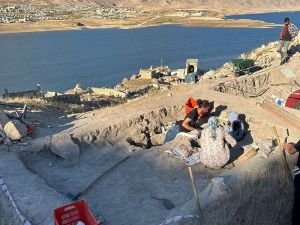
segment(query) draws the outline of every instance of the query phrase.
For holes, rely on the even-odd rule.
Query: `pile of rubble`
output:
[[[256,66],[257,66],[261,68],[268,68],[274,65],[274,61],[279,60],[280,60],[281,56],[280,55],[277,51],[278,41],[275,41],[270,43],[266,45],[262,45],[262,46],[253,50],[248,53],[242,54],[238,58],[245,59],[254,60],[255,67]],[[201,78],[202,79],[217,79],[227,77],[234,77],[235,75],[233,71],[233,64],[232,62],[228,62],[223,65],[223,66],[216,70],[211,70],[204,74]],[[289,55],[299,54],[300,46],[300,36],[298,35],[292,42],[290,46]]]
[[[32,132],[31,127],[30,125],[26,124],[22,117],[15,116],[11,116],[9,117],[4,111],[0,110],[0,143],[3,142],[6,144],[10,145],[12,141],[18,141],[20,140]]]

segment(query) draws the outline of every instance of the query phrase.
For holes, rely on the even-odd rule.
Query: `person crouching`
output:
[[[200,140],[201,151],[200,156],[200,161],[206,166],[214,169],[218,169],[224,166],[229,161],[230,157],[230,151],[226,141],[232,146],[236,145],[236,140],[227,132],[222,128],[224,127],[219,126],[219,120],[213,116],[208,119],[208,126],[202,130]]]
[[[205,100],[197,100],[198,107],[196,108],[195,108],[187,114],[182,122],[179,126],[179,131],[182,132],[188,133],[191,132],[196,134],[196,133],[200,134],[201,128],[202,130],[201,125],[204,124],[207,120],[208,116],[210,107],[210,105],[209,101]]]

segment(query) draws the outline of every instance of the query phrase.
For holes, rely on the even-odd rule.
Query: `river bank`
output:
[[[85,18],[57,21],[41,21],[33,23],[25,23],[3,24],[0,25],[0,34],[20,33],[27,32],[41,32],[50,31],[69,30],[92,29],[106,29],[110,28],[121,29],[131,29],[142,28],[152,26],[157,26],[169,24],[186,26],[203,27],[226,27],[230,28],[234,27],[239,28],[268,28],[276,25],[272,23],[267,23],[263,21],[251,20],[232,20],[224,19],[222,15],[215,17],[201,17],[193,16],[191,17],[174,15],[170,12],[162,14],[158,11],[150,17],[142,17],[123,19],[99,19]],[[261,10],[260,12],[256,11],[241,11],[224,13],[223,16],[256,13],[277,12],[281,12],[291,10],[291,9],[281,9],[276,10]]]
[[[0,34],[22,33],[27,32],[36,32],[57,31],[70,30],[93,29],[107,29],[111,28],[118,29],[133,29],[170,24],[176,25],[200,27],[248,28],[267,28],[277,26],[276,24],[257,20],[242,19],[238,20],[224,19],[228,16],[248,14],[256,14],[276,12],[289,12],[300,11],[300,8],[284,8],[280,9],[275,9],[244,10],[237,10],[235,9],[220,11],[216,17],[198,17],[194,16],[190,17],[184,16],[175,16],[170,13],[160,13],[160,11],[156,10],[152,17],[142,17],[123,19],[93,19],[84,18],[59,21],[41,21],[33,23],[25,23],[3,24],[0,25]],[[78,24],[84,24],[84,26],[78,26]]]
[[[276,43],[270,43],[250,52],[249,57],[254,59],[260,56],[257,62],[264,68],[256,73],[235,78],[231,67],[224,66],[203,76],[202,80],[198,83],[175,85],[170,88],[158,90],[150,94],[119,105],[82,113],[68,114],[43,110],[33,110],[27,114],[26,120],[36,124],[36,129],[33,135],[10,145],[0,145],[0,173],[12,196],[9,200],[4,193],[0,193],[0,224],[16,224],[20,222],[19,214],[15,212],[10,200],[14,199],[16,207],[32,225],[53,225],[53,209],[70,202],[66,193],[81,193],[83,199],[87,200],[94,215],[102,221],[104,225],[113,224],[124,225],[128,224],[137,225],[159,224],[167,218],[175,216],[197,215],[191,184],[187,172],[187,165],[164,152],[177,146],[172,142],[164,143],[165,132],[169,125],[184,118],[184,104],[189,97],[207,99],[215,103],[215,115],[221,119],[221,115],[234,111],[244,115],[248,129],[244,139],[232,149],[233,163],[222,169],[212,170],[199,163],[193,166],[193,173],[205,220],[210,224],[230,225],[251,225],[255,223],[262,225],[283,225],[290,224],[293,196],[293,185],[287,178],[281,149],[277,147],[266,159],[254,150],[255,155],[240,163],[237,157],[253,148],[255,142],[259,140],[270,140],[273,136],[273,129],[275,125],[282,141],[287,127],[290,132],[289,141],[299,140],[299,130],[265,110],[258,104],[266,100],[271,101],[270,97],[275,94],[284,99],[292,89],[297,88],[289,79],[299,80],[299,66],[300,53],[296,51],[286,65],[280,65],[280,57],[276,52]],[[98,182],[94,183],[88,191],[83,193],[84,188],[103,173],[123,159],[127,159]],[[168,199],[176,207],[170,210],[151,196]],[[300,120],[299,111],[283,108]],[[295,164],[295,158],[288,155],[287,159],[291,169]],[[71,159],[62,157],[66,151],[69,155],[76,154]],[[257,95],[256,97],[244,95],[247,91]],[[198,221],[181,222],[185,224],[198,224]],[[222,83],[229,89],[217,89]],[[300,38],[291,44],[298,45]],[[266,88],[261,96],[261,90]],[[220,115],[217,109],[221,109]]]
[[[134,29],[147,27],[152,26],[157,26],[169,24],[178,25],[200,27],[223,27],[250,28],[266,28],[271,27],[277,25],[270,23],[266,23],[262,21],[244,20],[228,20],[217,18],[161,18],[160,21],[155,21],[147,22],[147,20],[123,21],[113,21],[94,19],[80,19],[76,20],[56,21],[46,21],[33,23],[19,24],[1,24],[0,29],[0,34],[22,33],[27,32],[36,32],[57,31],[70,30],[93,29],[106,29],[110,28],[119,29]],[[76,26],[79,22],[84,24],[84,27]]]

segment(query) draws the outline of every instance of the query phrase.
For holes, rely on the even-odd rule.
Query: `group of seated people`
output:
[[[233,146],[244,137],[244,125],[237,112],[231,112],[228,117],[228,122],[226,126],[221,126],[217,118],[211,114],[213,108],[209,101],[203,100],[197,100],[197,106],[188,113],[187,114],[184,119],[179,125],[179,131],[191,134],[200,137],[200,144],[201,148],[200,153],[200,162],[201,162],[208,167],[218,169],[227,164],[230,158],[229,144]],[[300,157],[298,156],[297,165],[294,170],[294,184],[295,188],[292,224],[300,224],[300,216],[299,212],[300,206]],[[300,139],[296,144],[290,143],[283,144],[283,148],[290,154],[295,154],[300,152]],[[200,126],[207,122],[207,127],[203,128]]]
[[[220,168],[224,166],[228,162],[230,157],[229,144],[232,146],[236,145],[236,142],[241,140],[244,136],[244,126],[242,121],[238,118],[239,114],[235,112],[230,113],[227,126],[224,127],[220,125],[217,117],[211,116],[211,112],[213,108],[209,101],[205,100],[197,100],[197,106],[188,113],[185,117],[183,121],[179,125],[179,131],[187,133],[194,135],[200,136],[200,144],[201,148],[200,157],[200,161],[205,165],[211,168]],[[207,122],[207,127],[203,128],[200,126]]]

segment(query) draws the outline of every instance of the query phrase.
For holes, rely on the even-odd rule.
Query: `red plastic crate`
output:
[[[291,108],[295,109],[299,109],[300,111],[300,89],[298,90],[297,90],[291,94],[289,96],[286,102],[285,106]]]
[[[82,200],[54,209],[54,215],[55,225],[77,225],[77,222],[80,221],[84,223],[86,225],[100,225],[101,221],[97,220],[91,212],[88,207],[88,204],[86,200]]]

